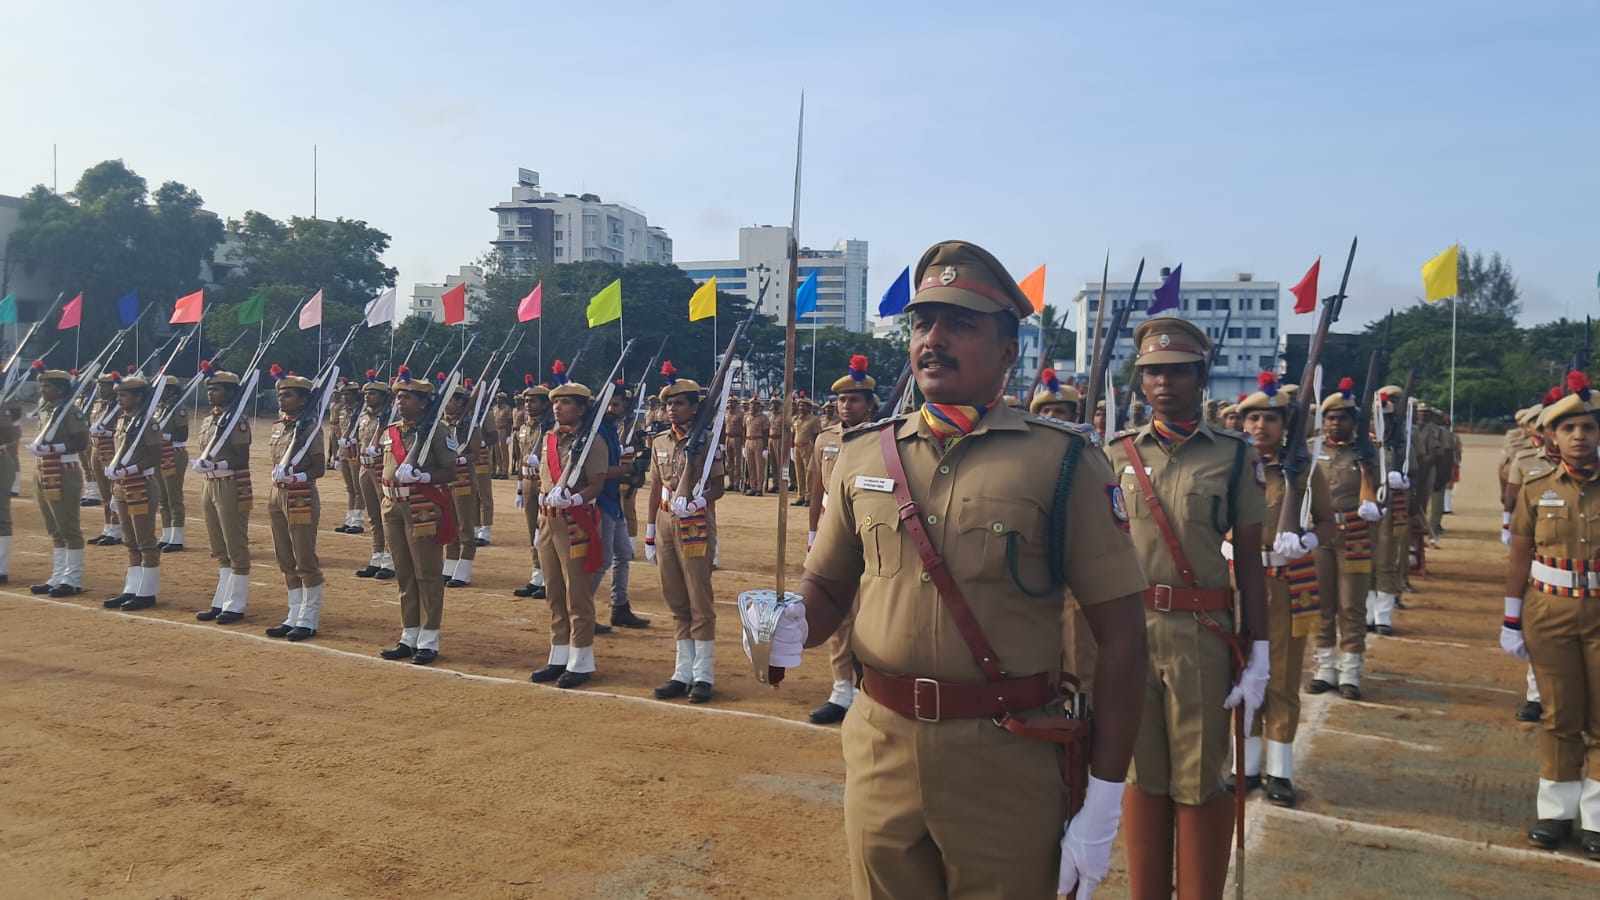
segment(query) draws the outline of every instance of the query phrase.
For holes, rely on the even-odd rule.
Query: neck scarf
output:
[[[1567,474],[1581,481],[1593,481],[1600,472],[1600,460],[1591,459],[1586,465],[1575,465],[1564,460],[1560,463]]]
[[[922,416],[944,452],[948,452],[964,437],[972,433],[982,418],[994,404],[975,406],[926,402],[922,408]]]
[[[675,424],[670,424],[671,432],[675,438],[681,440],[686,438],[689,433],[688,429],[679,426]]]
[[[1178,423],[1156,420],[1152,422],[1152,431],[1161,443],[1170,448],[1175,448],[1185,442],[1195,434],[1199,427],[1198,422]]]

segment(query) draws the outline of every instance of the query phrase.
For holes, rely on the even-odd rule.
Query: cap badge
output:
[[[940,274],[940,281],[942,285],[947,286],[954,282],[958,276],[958,269],[954,266],[946,266]]]
[[[1165,348],[1169,346],[1171,342],[1170,336],[1166,334],[1160,334],[1158,341],[1160,347]]]

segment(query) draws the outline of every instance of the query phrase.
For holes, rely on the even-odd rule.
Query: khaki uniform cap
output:
[[[1212,345],[1210,339],[1196,326],[1182,319],[1170,316],[1159,316],[1144,320],[1134,331],[1133,342],[1137,349],[1137,365],[1156,365],[1201,362],[1207,361]]]
[[[1526,425],[1536,422],[1543,410],[1543,406],[1538,404],[1518,410],[1514,415],[1515,422],[1520,425]]]
[[[1594,412],[1600,405],[1600,396],[1591,390],[1587,400],[1580,393],[1568,393],[1555,403],[1543,407],[1538,417],[1538,425],[1542,428],[1552,427],[1562,419],[1575,415]]]
[[[435,391],[435,384],[425,379],[398,379],[393,384],[392,389],[397,392],[406,392],[423,395],[432,395]]]
[[[1076,388],[1070,385],[1062,385],[1060,391],[1051,391],[1041,388],[1034,396],[1030,403],[1030,411],[1035,413],[1044,405],[1055,403],[1081,403],[1082,397],[1081,392]]]
[[[948,304],[988,314],[1010,312],[1021,319],[1035,313],[1032,304],[1002,264],[990,253],[977,245],[962,241],[951,240],[938,243],[924,253],[914,270],[915,293],[906,308],[929,304]]]
[[[1281,386],[1274,395],[1269,395],[1264,391],[1257,391],[1238,403],[1234,409],[1242,415],[1252,410],[1273,410],[1285,415],[1289,407],[1294,401],[1294,395],[1289,386]]]
[[[1340,391],[1334,391],[1324,398],[1319,408],[1319,413],[1323,414],[1337,410],[1353,410],[1357,407],[1358,402],[1353,394],[1346,394]]]
[[[303,390],[309,393],[313,386],[311,380],[302,376],[294,375],[288,375],[276,381],[275,390],[292,389],[298,389]]]
[[[207,379],[207,384],[219,384],[237,386],[241,383],[237,374],[220,369],[214,371]]]
[[[37,376],[37,380],[41,382],[46,381],[53,381],[72,382],[74,375],[70,372],[65,370],[53,369],[49,369],[42,372]]]
[[[136,375],[122,378],[115,388],[116,392],[128,392],[148,389],[151,385],[144,377]]]
[[[593,395],[589,388],[582,384],[574,382],[569,382],[550,390],[549,395],[552,400],[563,397],[580,397],[587,400],[593,400]]]
[[[658,395],[659,401],[664,403],[667,398],[682,394],[687,394],[698,397],[702,389],[698,383],[690,379],[674,379],[671,383],[663,386]],[[736,401],[732,401],[732,405],[737,408]]]

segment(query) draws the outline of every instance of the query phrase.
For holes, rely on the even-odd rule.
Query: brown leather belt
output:
[[[1230,588],[1205,589],[1178,587],[1167,585],[1154,585],[1142,592],[1144,604],[1148,610],[1164,612],[1198,612],[1223,611],[1232,609],[1233,592]]]
[[[973,683],[952,683],[908,675],[890,675],[864,665],[863,670],[863,688],[872,699],[906,718],[924,722],[935,722],[946,719],[996,718],[1006,714],[1040,708],[1054,700],[1059,693],[1051,677],[1043,673],[1020,678],[1011,678]]]

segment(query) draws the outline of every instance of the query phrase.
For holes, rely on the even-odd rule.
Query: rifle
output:
[[[1396,413],[1405,410],[1404,456],[1401,467],[1402,474],[1409,477],[1412,441],[1413,412],[1414,400],[1413,395],[1417,371],[1417,367],[1413,366],[1409,371],[1400,396],[1395,406]],[[1397,438],[1396,445],[1400,444]]]
[[[62,291],[57,297],[53,303],[37,321],[31,326],[29,330],[17,344],[11,355],[4,364],[4,390],[8,400],[13,391],[13,386],[21,379],[21,374],[16,368],[26,346],[48,318],[62,302],[66,292]]]
[[[701,403],[692,422],[686,447],[688,459],[692,460],[697,454],[705,453],[708,465],[713,453],[708,444],[719,436],[712,435],[713,427],[719,430],[724,416],[730,370],[737,346],[759,311],[759,304],[752,304],[749,313],[734,330],[721,360],[706,388],[707,400],[718,396],[718,401]],[[695,475],[693,465],[686,465],[676,489],[676,496],[687,498],[703,488],[709,468],[703,468],[698,480],[694,482]]]
[[[173,329],[166,340],[160,345],[151,351],[132,371],[140,373],[147,371],[153,362],[161,355],[170,349],[174,341],[182,339],[186,334],[180,330]]]
[[[1375,450],[1369,430],[1372,426],[1371,416],[1372,400],[1377,388],[1387,356],[1394,315],[1392,309],[1386,319],[1381,344],[1372,351],[1357,409],[1355,438],[1358,462],[1369,465],[1375,457]]]
[[[647,397],[645,388],[649,375],[655,368],[665,348],[668,339],[664,337],[661,344],[646,365],[640,377],[636,391],[635,405],[628,418],[628,430],[622,442],[624,447],[631,446],[634,440],[639,423],[643,420]]]
[[[226,414],[223,426],[218,429],[212,443],[206,447],[199,458],[211,461],[237,425],[254,393],[259,381],[259,370],[251,369],[247,373],[236,394],[231,407]]]
[[[1328,334],[1341,313],[1358,239],[1353,239],[1338,292],[1323,299],[1321,317],[1309,343],[1305,369],[1299,383],[1300,390],[1288,410],[1281,466],[1287,484],[1278,525],[1279,532],[1304,533],[1305,523],[1301,516],[1302,498],[1310,492],[1301,487],[1300,473],[1306,473],[1309,486],[1309,468],[1315,464],[1306,446],[1306,438],[1316,407],[1318,391],[1311,389],[1324,356]]]
[[[72,388],[60,409],[64,411],[70,407],[80,403],[89,385],[95,383],[106,360],[113,354],[123,341],[128,330],[125,328],[114,337],[87,366],[81,369],[74,380]],[[41,436],[39,443],[47,444],[52,443],[64,416],[58,415],[53,418],[48,430]]]
[[[589,404],[584,419],[576,433],[580,436],[569,447],[568,462],[557,485],[572,490],[583,471],[583,467],[593,447],[598,430],[604,420],[605,412],[616,389],[615,378],[634,342],[630,339],[623,347],[622,352],[598,394]]]
[[[1107,379],[1110,359],[1117,340],[1128,319],[1141,282],[1145,261],[1141,258],[1127,301],[1114,311],[1111,326],[1095,350],[1082,413],[1086,422],[1091,421],[1098,394]],[[1108,406],[1107,433],[1115,430]],[[1108,301],[1101,295],[1101,311]],[[1108,395],[1108,405],[1115,399]]]
[[[405,462],[416,468],[425,467],[430,449],[444,416],[447,401],[449,396],[460,382],[460,369],[477,337],[474,333],[467,341],[454,365],[448,374],[444,383],[435,394],[430,407],[424,410],[423,417],[431,417],[431,423],[424,440],[417,442],[407,454]]]
[[[205,380],[205,373],[201,371],[196,373],[187,381],[179,395],[169,406],[167,412],[159,418],[158,425],[162,432],[168,432],[172,420],[180,408],[184,406],[200,384]],[[232,341],[214,355],[220,357],[230,351],[239,341],[245,333],[241,331]]]
[[[11,403],[20,392],[27,379],[27,375],[23,373],[16,376],[14,383],[7,378],[7,386],[0,398],[0,405]],[[56,341],[43,353],[38,356],[39,360],[45,358],[58,347],[60,342]]]
[[[187,345],[201,330],[201,323],[197,322],[180,340],[167,359],[148,379],[151,398],[137,424],[127,430],[128,439],[120,451],[114,454],[113,466],[119,468],[126,467],[132,455],[141,443],[155,416],[155,411],[164,392],[161,386],[157,385],[156,380],[183,352]],[[119,409],[118,404],[112,404],[101,423],[108,421]]]
[[[1098,305],[1095,324],[1089,345],[1091,367],[1098,353],[1103,334],[1105,311],[1108,305],[1107,296],[1108,288],[1109,254],[1108,248],[1103,269],[1101,290],[1098,296]],[[1080,404],[1089,408],[1088,414],[1080,407],[1079,414],[1080,422],[1092,422],[1093,409],[1095,402],[1092,398],[1093,394],[1088,390],[1089,383],[1085,382],[1085,397],[1090,398],[1086,404]]]
[[[593,334],[591,330],[580,350],[576,353],[566,365],[566,374],[569,380],[573,378],[576,365],[587,352],[591,345],[593,340]]]
[[[913,368],[913,362],[909,357],[890,392],[889,401],[889,417],[897,417],[905,412],[909,406],[914,387]]]
[[[1051,360],[1061,337],[1065,330],[1065,320],[1058,321],[1058,326],[1053,335],[1048,347],[1039,358],[1039,365],[1029,386],[1027,393],[1021,398],[1024,402],[1024,407],[1028,404],[1040,385],[1044,369],[1051,367]]]
[[[339,369],[335,361],[331,361],[319,375],[319,380],[313,383],[314,398],[310,398],[295,420],[293,436],[275,468],[292,472],[294,466],[299,464],[312,444],[319,439],[317,424],[321,422],[326,413],[337,388],[337,377]],[[303,441],[298,440],[299,431],[307,424],[311,425]],[[221,435],[225,436],[230,432],[224,431]],[[358,322],[358,328],[365,322]]]

